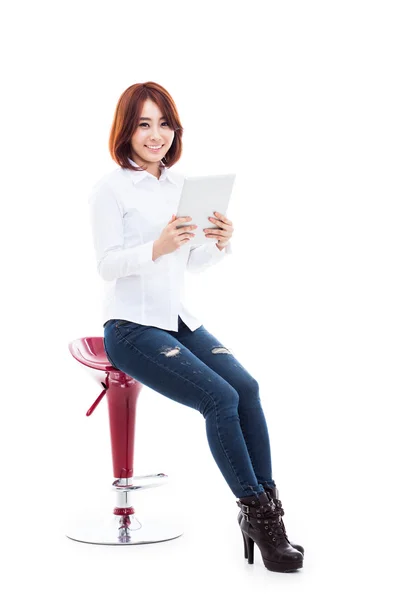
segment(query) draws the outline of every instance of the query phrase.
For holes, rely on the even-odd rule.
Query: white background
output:
[[[399,452],[395,410],[399,402],[399,50],[398,2],[373,1],[184,2],[113,2],[18,2],[1,9],[2,71],[2,367],[2,543],[12,590],[6,597],[106,598],[115,593],[159,598],[248,597],[265,593],[276,598],[345,598],[367,592],[395,598],[399,532],[397,481]],[[112,508],[112,476],[106,400],[89,419],[84,414],[102,389],[70,356],[67,343],[82,336],[102,335],[101,306],[102,283],[96,271],[86,199],[93,183],[115,166],[108,153],[108,136],[118,97],[130,84],[153,80],[164,86],[174,98],[184,126],[184,155],[175,168],[191,174],[237,172],[235,189],[228,215],[234,225],[232,257],[200,274],[186,278],[191,305],[207,329],[229,348],[258,381],[271,439],[274,478],[282,500],[289,539],[305,547],[304,569],[292,574],[273,573],[264,568],[256,546],[254,566],[244,560],[235,499],[215,464],[207,444],[203,416],[144,388],[138,402],[135,474],[163,472],[171,476],[169,485],[143,492],[138,502],[162,515],[174,510],[185,520],[185,535],[167,543],[118,548],[75,543],[66,537],[64,521],[77,509],[91,504]]]

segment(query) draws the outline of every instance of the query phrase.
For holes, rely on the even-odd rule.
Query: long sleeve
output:
[[[200,272],[210,266],[218,263],[222,261],[226,255],[232,254],[232,245],[229,241],[227,245],[222,251],[218,249],[215,243],[208,243],[191,247],[186,267],[189,272]]]
[[[162,256],[153,261],[152,257],[154,240],[132,247],[124,248],[123,221],[122,209],[109,186],[103,182],[101,186],[96,186],[89,195],[90,216],[98,273],[104,280],[109,281],[136,274],[151,273],[157,263],[162,260]]]

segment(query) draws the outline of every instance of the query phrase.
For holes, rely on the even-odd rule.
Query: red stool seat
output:
[[[104,344],[104,337],[86,337],[72,341],[69,345],[70,352],[80,363],[91,368],[102,371],[116,371],[117,369],[111,365],[106,355]]]

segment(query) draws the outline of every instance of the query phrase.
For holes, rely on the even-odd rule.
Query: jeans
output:
[[[111,319],[104,324],[104,344],[107,357],[113,366],[150,388],[170,399],[199,411],[204,416],[207,439],[213,457],[225,480],[236,498],[259,495],[264,492],[263,483],[273,487],[270,444],[267,424],[260,400],[258,383],[223,345],[202,326],[192,332],[179,316],[177,332],[117,319]]]

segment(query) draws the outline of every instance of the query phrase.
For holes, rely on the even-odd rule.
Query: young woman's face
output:
[[[145,168],[150,167],[150,169],[158,166],[158,164],[168,151],[172,144],[174,137],[174,132],[157,105],[148,98],[144,103],[138,126],[131,139],[132,154],[132,158],[136,163]]]

